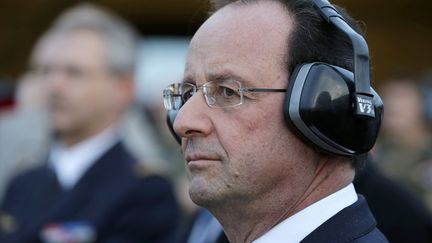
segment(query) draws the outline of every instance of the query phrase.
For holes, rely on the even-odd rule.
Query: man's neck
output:
[[[96,135],[80,142],[70,147],[66,146],[63,141],[59,141],[52,146],[49,160],[51,165],[54,169],[63,188],[68,189],[72,188],[93,164],[97,162],[99,158],[118,142],[118,137],[115,130],[111,128],[109,128]]]
[[[274,188],[258,199],[245,203],[234,203],[213,208],[208,208],[219,221],[223,227],[226,234],[232,243],[238,243],[251,242],[259,237],[284,220],[319,200],[341,189],[353,181],[354,171],[351,164],[338,161],[329,162],[328,160],[322,162],[317,168],[316,174],[308,185],[302,188],[301,192],[295,195],[286,191],[290,187],[280,186]]]
[[[67,148],[71,148],[80,143],[98,135],[109,129],[113,128],[116,125],[110,124],[106,125],[91,129],[85,129],[77,130],[61,133],[58,134],[59,141]]]

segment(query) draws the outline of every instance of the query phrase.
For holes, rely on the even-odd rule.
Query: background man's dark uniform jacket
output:
[[[17,177],[11,182],[0,210],[0,243],[27,243],[40,242],[40,233],[52,226],[67,230],[68,225],[90,228],[96,232],[97,242],[107,243],[112,242],[143,243],[172,242],[172,234],[175,230],[178,216],[178,209],[170,183],[165,179],[159,176],[147,174],[139,168],[136,162],[119,142],[106,152],[83,176],[73,188],[68,191],[63,191],[60,187],[52,170],[46,165],[32,170]]]

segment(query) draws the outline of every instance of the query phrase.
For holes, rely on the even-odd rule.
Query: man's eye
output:
[[[220,88],[219,86],[219,91],[220,95],[221,95],[225,98],[230,98],[236,96],[237,96],[237,92],[233,89],[226,87],[221,86]]]

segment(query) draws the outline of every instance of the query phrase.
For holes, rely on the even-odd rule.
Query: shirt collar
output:
[[[294,243],[299,242],[312,232],[322,224],[340,211],[356,202],[358,198],[352,183],[349,184],[349,185],[334,193],[316,202],[283,221],[271,229],[266,233],[254,241],[252,243]]]
[[[61,186],[65,189],[71,189],[83,175],[106,151],[119,141],[119,137],[114,128],[108,128],[102,132],[71,147],[66,147],[60,142],[55,143],[52,147],[50,153],[49,162],[56,174]]]

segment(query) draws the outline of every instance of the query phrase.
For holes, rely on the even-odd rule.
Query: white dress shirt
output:
[[[316,202],[283,221],[254,241],[252,243],[298,243],[320,226],[322,224],[340,211],[356,202],[358,198],[356,192],[352,183],[340,190]]]
[[[55,172],[59,182],[63,189],[71,189],[92,165],[108,150],[119,141],[119,137],[113,128],[109,128],[98,134],[69,148],[58,142],[51,148],[49,162]]]

